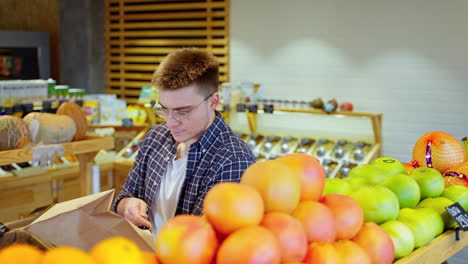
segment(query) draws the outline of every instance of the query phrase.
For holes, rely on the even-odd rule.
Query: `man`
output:
[[[133,167],[127,178],[124,186],[115,201],[114,210],[136,225],[152,228],[154,236],[167,219],[179,214],[190,214],[199,215],[203,214],[203,199],[210,188],[219,182],[228,181],[239,181],[243,171],[256,160],[248,145],[234,134],[216,110],[220,97],[218,93],[218,61],[211,53],[197,49],[181,49],[169,55],[163,60],[154,74],[153,81],[160,90],[159,102],[155,107],[155,113],[166,119],[166,122],[152,128],[147,134],[141,145]]]

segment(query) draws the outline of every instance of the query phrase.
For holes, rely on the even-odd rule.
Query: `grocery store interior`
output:
[[[160,95],[152,82],[153,73],[166,55],[183,47],[195,47],[209,51],[218,59],[221,102],[217,109],[231,128],[252,149],[258,163],[296,152],[310,154],[320,161],[327,178],[345,179],[354,168],[384,156],[415,167],[415,153],[422,136],[434,131],[444,132],[466,152],[459,164],[468,162],[468,26],[468,0],[418,0],[412,1],[324,0],[152,0],[0,0],[0,114],[22,118],[33,112],[56,113],[63,102],[77,102],[86,121],[69,131],[61,117],[45,117],[41,126],[62,129],[67,140],[55,142],[39,129],[43,140],[61,146],[62,157],[34,156],[42,146],[45,153],[55,153],[37,140],[22,144],[32,125],[8,131],[0,124],[0,223],[23,227],[44,213],[53,205],[91,194],[113,189],[120,191],[135,161],[139,147],[149,129],[165,121],[152,110]],[[455,235],[446,231],[396,263],[436,263],[463,264],[468,258],[468,236],[460,230],[461,242],[454,240]],[[9,147],[11,132],[19,137],[17,147]],[[468,174],[458,173],[468,187]],[[444,178],[449,177],[447,168],[439,171]],[[464,204],[468,204],[468,195],[465,190]],[[43,219],[44,226],[54,220]],[[455,154],[445,154],[453,161]]]

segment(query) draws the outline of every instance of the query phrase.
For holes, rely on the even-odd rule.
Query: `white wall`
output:
[[[376,0],[231,0],[231,82],[252,81],[262,83],[268,98],[287,98],[296,99],[321,97],[325,99],[337,98],[338,102],[349,101],[354,103],[356,111],[383,113],[384,155],[396,158],[404,162],[411,161],[412,147],[418,138],[428,131],[444,131],[460,139],[468,133],[468,0],[415,0],[411,1],[397,0],[392,1]]]

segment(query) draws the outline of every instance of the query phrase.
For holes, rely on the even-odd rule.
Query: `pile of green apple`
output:
[[[466,210],[468,210],[468,188],[464,186],[454,185],[445,188],[444,180],[442,174],[435,169],[424,167],[416,168],[408,174],[406,169],[397,159],[383,157],[374,160],[369,164],[365,164],[354,167],[346,179],[327,179],[324,194],[335,193],[347,195],[358,201],[364,212],[365,221],[380,224],[392,238],[395,248],[395,258],[400,258],[409,254],[416,248],[426,245],[445,230],[454,229],[457,225],[446,212],[445,207],[457,202]]]

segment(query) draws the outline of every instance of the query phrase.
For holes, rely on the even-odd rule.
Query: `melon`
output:
[[[88,126],[87,122],[86,117],[80,106],[76,103],[72,101],[68,101],[61,104],[57,110],[56,114],[60,115],[64,115],[68,116],[74,120],[76,127],[76,132],[74,138],[73,136],[73,141],[81,140],[85,138]]]
[[[76,125],[72,118],[65,115],[61,115],[45,113],[40,113],[34,112],[30,113],[23,118],[25,122],[28,126],[33,143],[36,144],[42,143],[43,144],[57,144],[64,143],[72,141],[73,137],[75,136],[76,130]]]
[[[0,151],[9,150],[20,148],[24,147],[31,142],[31,140],[28,128],[25,122],[20,118],[15,116],[5,115],[0,117]]]

